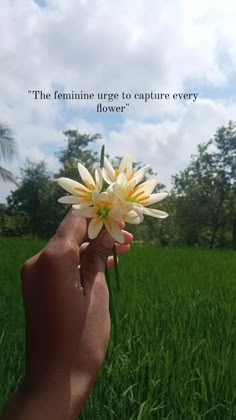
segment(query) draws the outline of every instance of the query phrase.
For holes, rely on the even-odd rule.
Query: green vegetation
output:
[[[156,206],[171,216],[161,224],[150,217],[145,217],[144,223],[137,230],[132,225],[130,230],[136,232],[136,239],[154,242],[159,245],[178,246],[197,246],[211,248],[229,248],[236,249],[236,123],[230,122],[227,127],[220,127],[216,132],[214,138],[198,146],[196,155],[192,156],[188,165],[172,178],[172,189],[166,199]],[[18,188],[7,197],[7,207],[0,209],[0,235],[7,236],[14,236],[31,235],[42,238],[49,238],[54,232],[59,222],[67,211],[67,207],[57,203],[58,198],[65,194],[52,178],[65,177],[80,181],[77,166],[78,162],[83,163],[91,172],[99,163],[99,158],[95,150],[94,142],[100,138],[99,134],[82,134],[75,130],[69,130],[64,133],[66,140],[66,147],[57,153],[60,168],[58,174],[49,174],[45,162],[33,163],[28,161],[21,171],[21,178]],[[158,184],[154,192],[166,190],[164,185]],[[134,162],[135,169],[150,162]],[[119,163],[119,157],[112,161],[116,167]],[[148,175],[153,175],[151,170]]]
[[[236,260],[234,251],[210,251],[197,249],[161,248],[134,244],[130,253],[120,258],[121,291],[115,293],[118,324],[118,337],[116,347],[112,336],[106,361],[93,391],[80,417],[83,420],[99,419],[140,420],[236,420],[236,277]],[[2,238],[0,242],[0,284],[1,290],[0,313],[0,385],[1,405],[22,377],[24,344],[23,313],[19,276],[21,263],[43,246],[44,241]],[[115,277],[111,275],[111,282]]]

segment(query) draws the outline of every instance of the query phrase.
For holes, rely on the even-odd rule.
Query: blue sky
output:
[[[232,0],[225,2],[221,0],[165,0],[120,0],[79,0],[75,1],[55,0],[2,0],[0,13],[1,21],[0,33],[1,39],[0,53],[1,67],[0,90],[0,120],[13,128],[18,148],[18,155],[10,164],[1,162],[16,174],[27,158],[35,162],[45,159],[51,172],[57,170],[58,164],[55,154],[65,144],[62,132],[68,129],[77,129],[83,133],[101,133],[103,139],[95,145],[97,151],[104,142],[110,156],[122,155],[128,151],[133,155],[134,160],[150,163],[162,182],[170,188],[171,176],[186,166],[197,145],[211,138],[219,126],[227,124],[229,120],[236,120],[236,37],[235,25],[236,15],[236,2]],[[130,106],[122,113],[96,113],[96,101],[36,101],[28,92],[29,88],[52,93],[56,89],[66,92],[112,92],[121,95],[123,91],[134,93],[157,92],[199,92],[196,102],[170,99],[166,101],[150,101],[146,104],[142,101],[129,100]],[[0,201],[4,201],[13,186],[9,184],[1,184]],[[122,105],[128,101],[119,101],[115,105]]]

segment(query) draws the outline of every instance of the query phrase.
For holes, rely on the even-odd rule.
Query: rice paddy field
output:
[[[112,332],[109,350],[103,367],[93,391],[80,416],[82,420],[110,419],[129,420],[199,420],[236,419],[236,253],[229,251],[213,251],[193,249],[166,249],[134,244],[129,254],[121,257],[119,266],[121,281],[121,291],[115,290],[115,307],[118,320],[116,343]],[[24,332],[23,311],[19,275],[21,266],[24,261],[44,246],[43,241],[20,239],[7,239],[1,238],[0,246],[0,408],[2,408],[8,396],[21,380],[23,374]],[[114,275],[111,274],[111,281],[115,282]]]

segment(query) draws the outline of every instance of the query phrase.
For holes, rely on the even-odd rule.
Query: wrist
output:
[[[56,407],[60,407],[60,411],[64,413],[64,417],[61,414],[61,418],[65,418],[72,419],[77,418],[93,386],[93,382],[90,377],[74,372],[69,369],[60,367],[61,368],[54,368],[34,377],[26,377],[23,383],[22,390],[24,397],[29,399],[33,394],[38,401],[40,400],[40,405],[45,402],[45,406],[50,405],[53,411]]]
[[[49,374],[41,375],[32,379],[26,377],[22,385],[17,391],[7,405],[2,420],[32,420],[33,417],[36,420],[75,420],[80,413],[85,402],[93,385],[92,381],[85,377],[60,370]]]

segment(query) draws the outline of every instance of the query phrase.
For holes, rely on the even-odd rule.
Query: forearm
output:
[[[10,399],[7,404],[0,419],[1,420],[75,420],[79,414],[87,398],[90,391],[90,388],[81,381],[63,381],[61,382],[54,379],[50,382],[32,385],[32,387],[22,385]]]

